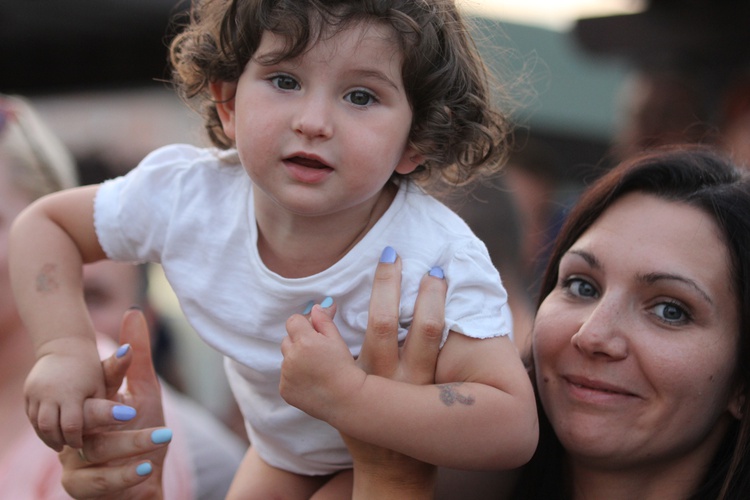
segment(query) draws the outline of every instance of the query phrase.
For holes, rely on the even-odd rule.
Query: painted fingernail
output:
[[[152,432],[151,437],[152,443],[157,444],[162,444],[170,442],[172,438],[173,434],[170,429],[165,428],[163,429],[158,429]]]
[[[130,344],[124,344],[119,347],[116,352],[116,358],[121,358],[125,355],[126,355],[130,348]]]
[[[136,468],[136,472],[138,476],[145,476],[151,473],[152,471],[152,467],[150,463],[147,462],[139,464]]]
[[[395,263],[397,254],[394,248],[387,246],[383,251],[380,258],[380,263]]]
[[[332,306],[334,301],[333,300],[331,297],[327,297],[320,303],[321,307],[326,308],[328,308]]]
[[[310,314],[311,310],[315,303],[313,300],[310,300],[306,305],[302,313],[304,315]]]
[[[444,279],[444,273],[441,267],[435,266],[430,269],[429,274],[430,276],[435,277],[440,279]]]
[[[122,421],[128,421],[136,416],[136,410],[129,406],[121,405],[117,405],[112,408],[112,414],[115,420]]]

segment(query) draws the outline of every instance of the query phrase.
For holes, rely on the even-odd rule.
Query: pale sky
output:
[[[644,8],[645,0],[457,0],[462,7],[469,11],[521,24],[529,24],[553,29],[567,30],[576,18],[602,16],[638,12]]]

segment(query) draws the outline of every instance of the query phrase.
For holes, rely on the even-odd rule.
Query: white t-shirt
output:
[[[240,164],[220,160],[232,154],[185,145],[172,145],[155,151],[126,176],[103,183],[95,199],[95,222],[98,239],[109,257],[116,260],[160,262],[188,320],[203,339],[226,356],[225,365],[232,389],[243,413],[252,445],[270,465],[301,474],[320,475],[351,467],[351,460],[337,430],[285,403],[278,393],[281,362],[280,341],[286,336],[285,323],[290,315],[302,312],[309,301],[319,302],[330,295],[338,305],[335,322],[353,355],[359,354],[367,321],[368,307],[375,266],[385,245],[394,247],[403,261],[400,340],[404,338],[412,319],[414,303],[421,278],[436,264],[444,270],[448,286],[444,340],[450,330],[480,339],[511,334],[511,319],[505,291],[484,245],[458,216],[410,182],[403,182],[389,209],[356,246],[330,268],[310,277],[287,279],[267,269],[258,253],[251,181]]]

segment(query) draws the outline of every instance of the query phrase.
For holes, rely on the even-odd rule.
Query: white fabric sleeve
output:
[[[499,274],[487,255],[486,251],[478,244],[471,244],[454,251],[453,257],[445,264],[444,271],[448,286],[448,299],[446,305],[446,337],[449,330],[475,338],[489,338],[499,336],[510,335],[512,330],[512,320],[507,302],[507,294],[501,282]]]
[[[102,247],[109,258],[115,260],[138,262],[161,262],[161,253],[167,233],[174,200],[178,195],[182,175],[195,156],[198,150],[189,146],[173,145],[156,150],[147,156],[139,165],[124,176],[104,182],[99,188],[94,201],[94,219],[96,232]]]

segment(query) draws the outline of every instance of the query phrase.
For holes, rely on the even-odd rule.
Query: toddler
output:
[[[394,247],[403,255],[402,339],[406,335],[420,278],[427,272],[449,279],[444,344],[436,369],[436,386],[415,386],[417,395],[383,395],[382,406],[394,410],[388,426],[415,439],[406,449],[420,458],[453,467],[517,468],[532,455],[536,442],[536,415],[531,385],[508,335],[512,328],[504,290],[485,248],[463,221],[421,189],[429,181],[460,185],[498,168],[505,150],[506,119],[493,109],[485,70],[453,0],[200,0],[193,8],[189,25],[171,44],[174,81],[182,93],[198,102],[215,148],[173,145],[154,151],[124,177],[46,197],[18,217],[12,236],[12,279],[20,310],[36,345],[37,361],[26,383],[27,414],[41,438],[53,448],[81,445],[83,400],[103,396],[103,378],[92,329],[81,292],[81,264],[102,259],[161,263],[186,315],[202,338],[225,355],[225,369],[247,425],[251,445],[230,489],[229,498],[324,498],[351,494],[351,459],[336,429],[287,404],[278,393],[286,319],[297,313],[307,314],[313,303],[337,301],[336,325],[356,357],[365,332],[373,261],[395,259]],[[425,420],[409,423],[398,410],[406,404],[418,410]],[[428,428],[440,434],[421,437],[416,430]],[[363,429],[374,424],[366,419],[358,423]]]

